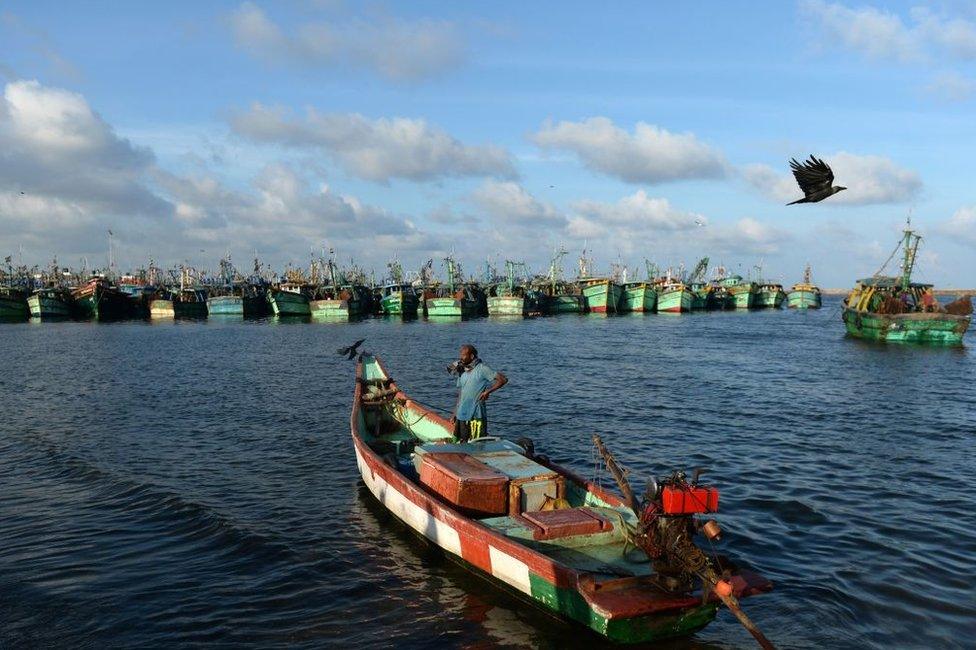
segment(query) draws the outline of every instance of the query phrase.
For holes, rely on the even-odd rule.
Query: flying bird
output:
[[[365,341],[365,339],[361,339],[349,346],[337,349],[337,353],[340,355],[347,355],[347,359],[351,360],[355,357],[357,350],[361,344]]]
[[[830,167],[822,160],[818,159],[811,154],[808,160],[801,163],[795,159],[791,159],[790,164],[795,178],[800,188],[805,193],[803,198],[787,204],[808,203],[818,202],[848,188],[840,186],[833,186],[834,175]]]

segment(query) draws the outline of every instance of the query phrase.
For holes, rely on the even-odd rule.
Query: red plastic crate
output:
[[[718,508],[719,493],[717,489],[706,487],[685,487],[665,486],[662,490],[662,498],[663,510],[665,514],[688,514],[717,512]]]

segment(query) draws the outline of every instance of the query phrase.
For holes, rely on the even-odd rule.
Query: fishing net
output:
[[[947,304],[944,308],[946,313],[954,315],[969,315],[973,313],[973,308],[970,296],[967,295]]]

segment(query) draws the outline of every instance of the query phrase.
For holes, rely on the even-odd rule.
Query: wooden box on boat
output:
[[[509,479],[505,474],[464,453],[445,452],[447,453],[429,453],[423,456],[420,468],[420,482],[424,485],[451,503],[472,513],[487,514],[505,514],[509,507]]]
[[[509,477],[509,501],[508,514],[514,516],[524,512],[541,510],[547,501],[563,498],[564,480],[558,473],[535,462],[524,455],[512,450],[502,450],[479,454],[478,460]]]
[[[523,513],[523,518],[535,526],[534,538],[538,540],[550,540],[570,536],[591,534],[610,530],[614,527],[611,522],[586,507],[556,510],[540,511]]]

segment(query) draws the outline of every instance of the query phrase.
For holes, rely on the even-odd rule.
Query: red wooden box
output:
[[[420,482],[451,503],[473,514],[499,515],[507,513],[509,500],[508,477],[465,453],[441,452],[424,454],[420,469]]]
[[[662,490],[662,501],[664,514],[689,514],[711,512],[717,512],[718,506],[719,493],[717,489],[706,487],[683,487],[665,486]]]
[[[559,510],[528,512],[523,513],[522,517],[535,525],[534,538],[540,540],[545,540],[577,535],[597,533],[613,528],[611,523],[587,508],[572,508]]]

